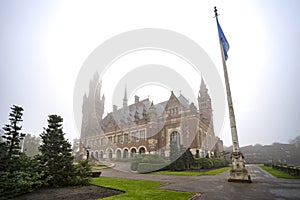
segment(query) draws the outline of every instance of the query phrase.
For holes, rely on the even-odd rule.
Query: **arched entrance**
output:
[[[132,148],[131,151],[131,158],[134,158],[136,154],[136,152],[137,152],[135,148]]]
[[[139,154],[145,154],[146,151],[144,147],[140,147],[139,150]]]
[[[108,154],[109,159],[112,159],[112,155],[113,153],[111,149],[109,149]]]
[[[119,148],[116,152],[116,155],[118,159],[121,159],[121,150]]]
[[[123,156],[123,158],[128,158],[128,149],[124,149]]]
[[[103,157],[103,151],[100,151],[100,158],[102,161]]]

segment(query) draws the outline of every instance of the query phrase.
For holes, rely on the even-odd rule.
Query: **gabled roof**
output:
[[[149,107],[150,109],[152,103],[150,102],[149,98],[146,98],[146,99],[130,105],[126,108],[121,108],[113,112],[108,113],[104,118],[102,122],[105,127],[111,120],[115,120],[117,124],[124,124],[135,120],[135,116],[138,116],[139,119],[143,119],[143,112],[149,113]],[[175,96],[173,92],[172,91],[170,98],[166,101],[158,103],[154,105],[157,116],[161,116],[163,113],[168,103],[171,98],[176,98],[181,105],[183,109],[188,109],[189,107],[189,101],[181,94],[177,97]]]

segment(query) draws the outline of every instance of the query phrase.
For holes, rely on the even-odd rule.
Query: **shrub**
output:
[[[75,175],[73,179],[73,184],[76,185],[87,185],[89,182],[92,175],[91,169],[91,165],[89,164],[88,160],[82,160],[84,161],[80,161],[76,166],[75,164]]]
[[[139,163],[137,171],[140,173],[146,173],[156,171],[161,169],[165,167],[165,164],[159,164],[143,163]]]
[[[164,167],[169,164],[168,163],[168,162],[159,155],[157,154],[145,154],[141,155],[137,155],[133,160],[132,158],[131,165],[131,170],[140,172],[141,171],[143,171],[143,167],[142,166],[142,170],[139,171],[139,166],[141,164],[149,164],[155,166],[155,165]],[[146,172],[141,172],[143,173],[145,173]],[[150,171],[145,171],[148,172]]]
[[[41,179],[42,175],[38,170],[39,163],[34,159],[33,159],[23,154],[18,158],[18,170],[11,172],[7,171],[5,172],[0,172],[0,190],[1,198],[10,198],[26,193],[30,192],[37,188],[41,186],[43,182]]]
[[[131,163],[131,170],[136,171],[137,171],[138,165],[139,165],[139,161],[137,160],[133,160]]]
[[[148,157],[144,157],[141,162],[142,163],[150,163],[150,158]]]
[[[227,166],[227,165],[224,159],[216,158],[212,158],[211,160],[213,163],[213,167],[216,168],[223,167]]]

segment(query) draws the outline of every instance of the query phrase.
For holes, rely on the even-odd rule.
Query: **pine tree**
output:
[[[42,184],[41,177],[42,174],[39,171],[39,163],[35,160],[28,157],[23,153],[22,154],[20,144],[26,134],[21,133],[22,126],[20,126],[20,122],[22,122],[23,108],[18,106],[13,105],[11,113],[9,115],[10,124],[6,124],[3,128],[3,133],[1,130],[1,133],[3,140],[0,140],[0,199],[12,198],[21,194],[29,192],[38,187]]]
[[[5,124],[4,128],[3,126],[4,133],[3,137],[2,135],[3,141],[0,145],[1,150],[0,165],[0,170],[3,171],[3,170],[10,171],[17,170],[14,168],[18,167],[13,163],[15,163],[17,159],[21,154],[21,148],[20,143],[23,139],[25,135],[24,133],[21,133],[22,126],[18,124],[23,121],[22,119],[23,113],[23,108],[15,105],[14,104],[12,108],[11,106],[11,112],[9,115],[10,124]]]
[[[44,132],[40,136],[42,140],[42,143],[39,149],[42,154],[38,157],[41,161],[45,175],[45,179],[46,179],[49,186],[55,186],[70,185],[73,179],[75,172],[73,161],[73,157],[71,154],[72,150],[71,148],[71,144],[66,140],[64,136],[62,124],[63,120],[60,116],[56,115],[50,115],[48,121],[48,127],[44,128]]]

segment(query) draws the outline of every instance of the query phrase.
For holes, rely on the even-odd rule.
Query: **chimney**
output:
[[[134,97],[135,99],[135,103],[136,105],[139,101],[139,96],[135,95]]]
[[[117,105],[113,105],[113,112],[116,112],[117,110]]]

